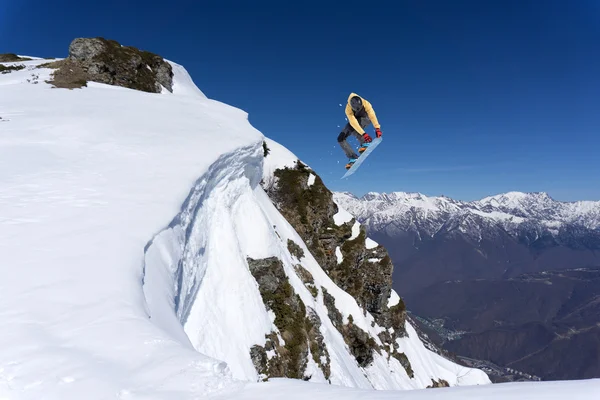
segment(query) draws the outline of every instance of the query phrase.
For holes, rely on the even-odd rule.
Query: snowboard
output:
[[[367,148],[359,157],[354,163],[350,169],[348,169],[341,179],[347,178],[348,177],[356,172],[360,166],[374,149],[381,143],[382,137],[373,140]]]

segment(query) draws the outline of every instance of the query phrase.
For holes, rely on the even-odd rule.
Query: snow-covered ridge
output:
[[[245,112],[201,96],[182,67],[175,70],[176,89],[173,94],[151,94],[99,84],[76,90],[53,89],[46,82],[52,70],[36,68],[47,60],[18,62],[26,67],[0,76],[0,271],[0,397],[25,399],[120,398],[198,398],[234,383],[225,363],[195,351],[180,325],[161,325],[149,318],[149,309],[156,306],[156,297],[144,296],[144,250],[150,240],[177,215],[192,186],[224,154],[232,154],[241,148],[260,149],[263,136],[248,123]],[[205,143],[217,134],[219,138],[207,152]]]
[[[389,231],[397,231],[417,229],[415,224],[419,225],[419,230],[431,236],[451,220],[463,221],[472,220],[479,230],[484,225],[500,225],[509,232],[514,232],[523,224],[535,224],[553,234],[557,233],[561,227],[570,224],[580,225],[592,230],[600,229],[600,201],[559,202],[553,199],[546,193],[532,193],[510,192],[470,202],[457,201],[447,197],[431,197],[417,193],[394,192],[389,194],[370,192],[360,198],[346,192],[337,192],[335,196],[336,201],[341,204],[361,221],[376,230],[385,229]]]

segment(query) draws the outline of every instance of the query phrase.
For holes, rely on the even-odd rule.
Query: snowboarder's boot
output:
[[[346,168],[347,170],[351,168],[353,164],[357,161],[358,157],[354,158],[350,158],[347,164],[346,163]]]
[[[368,143],[364,142],[366,143],[361,144],[358,150],[359,153],[361,154],[369,147],[371,143],[370,142]]]

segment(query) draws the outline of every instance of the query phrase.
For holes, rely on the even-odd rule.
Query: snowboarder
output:
[[[358,140],[360,144],[359,153],[362,154],[373,140],[364,130],[369,124],[373,124],[377,138],[381,137],[382,133],[374,110],[371,104],[365,99],[354,93],[350,93],[345,110],[348,122],[338,137],[338,142],[342,148],[345,154],[349,159],[345,169],[351,168],[353,164],[359,157],[347,141],[347,139],[350,135],[354,135]]]

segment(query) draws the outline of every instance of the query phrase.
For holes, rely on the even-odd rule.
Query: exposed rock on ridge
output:
[[[69,45],[69,55],[67,59],[43,65],[47,67],[57,68],[52,83],[57,87],[71,88],[85,86],[87,81],[91,81],[153,93],[160,93],[165,88],[172,92],[173,88],[173,73],[171,65],[161,57],[153,53],[122,45],[115,41],[102,38],[77,38]]]
[[[283,265],[280,260],[274,257],[258,260],[248,258],[248,264],[251,272],[259,286],[260,293],[267,308],[275,314],[275,319],[274,323],[279,332],[272,332],[266,336],[266,342],[264,346],[255,345],[250,350],[250,354],[257,372],[265,379],[272,377],[285,377],[299,379],[306,379],[305,374],[309,349],[315,362],[322,370],[326,379],[330,376],[329,356],[319,329],[321,321],[313,309],[307,308],[291,286],[284,271]]]

